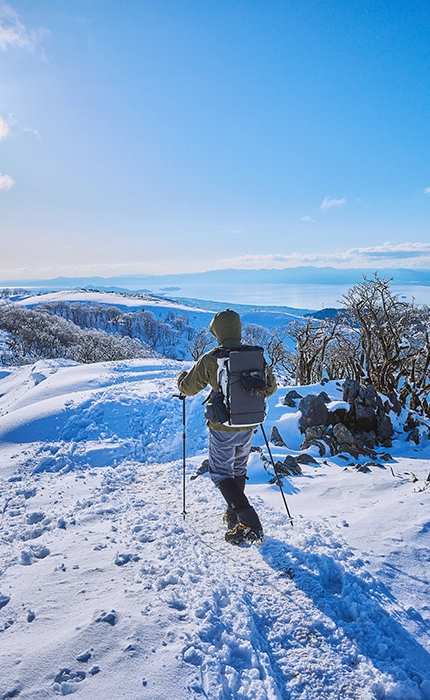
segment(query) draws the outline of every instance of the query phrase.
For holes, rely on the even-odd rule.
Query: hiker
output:
[[[254,431],[258,425],[227,425],[218,412],[218,418],[214,412],[215,397],[222,398],[219,376],[219,362],[218,357],[243,348],[247,350],[259,350],[262,356],[262,349],[241,345],[241,317],[233,310],[227,309],[216,314],[209,325],[209,330],[218,341],[218,348],[214,348],[203,355],[193,366],[189,372],[181,371],[177,379],[179,389],[182,395],[193,396],[210,385],[212,389],[212,403],[205,412],[209,433],[209,470],[212,481],[220,490],[227,504],[224,520],[229,528],[224,539],[233,543],[263,541],[263,529],[257,513],[245,495],[246,471]],[[271,369],[267,366],[263,357],[264,369],[261,394],[269,397],[276,391],[277,385]],[[244,351],[235,355],[244,355]],[[263,414],[260,422],[265,419]],[[224,402],[221,407],[225,410]]]

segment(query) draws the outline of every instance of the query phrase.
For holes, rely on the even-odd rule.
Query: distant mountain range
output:
[[[293,268],[248,270],[240,269],[226,269],[195,273],[160,275],[123,275],[111,277],[58,277],[54,279],[23,280],[10,280],[0,281],[0,286],[15,287],[37,287],[49,289],[61,289],[91,286],[116,289],[120,288],[147,291],[154,287],[169,286],[180,286],[186,284],[289,284],[352,285],[362,281],[364,275],[370,278],[375,270],[363,269],[343,269],[324,267],[301,266]],[[395,285],[411,285],[430,286],[430,269],[416,269],[400,268],[398,269],[383,269],[379,271],[381,277],[393,279]]]

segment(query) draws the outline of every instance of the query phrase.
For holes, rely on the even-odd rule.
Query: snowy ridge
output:
[[[140,309],[144,306],[149,308],[154,307],[174,308],[183,311],[204,311],[188,304],[158,295],[141,293],[121,293],[91,290],[63,290],[61,291],[32,295],[19,299],[15,302],[20,306],[33,307],[41,303],[49,303],[62,301],[88,303],[97,303],[114,305],[121,308],[134,309]]]
[[[318,465],[303,466],[303,476],[283,480],[295,527],[287,521],[277,487],[272,485],[258,453],[250,457],[248,493],[261,515],[268,541],[262,547],[236,548],[224,542],[221,521],[224,503],[206,475],[190,481],[207,452],[200,396],[187,400],[187,518],[181,519],[181,404],[174,398],[176,372],[184,363],[161,360],[138,360],[85,366],[53,360],[0,372],[1,543],[0,618],[2,667],[0,696],[39,699],[75,693],[85,698],[252,700],[312,700],[341,698],[367,700],[425,700],[430,698],[430,609],[428,603],[428,564],[430,557],[429,489],[424,489],[428,472],[428,440],[415,447],[399,436],[393,446],[391,462],[361,474],[339,458],[320,458],[310,449]],[[272,447],[276,459],[299,452],[301,439],[297,429],[299,412],[282,404],[283,389],[271,398],[266,431],[275,423],[289,448]],[[323,387],[334,403],[342,397],[334,381]],[[318,387],[300,387],[301,394],[322,390]],[[255,445],[264,445],[260,434],[255,435]]]

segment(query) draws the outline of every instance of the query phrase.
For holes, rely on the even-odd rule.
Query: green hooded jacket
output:
[[[220,390],[217,379],[218,369],[217,359],[213,349],[203,355],[193,366],[189,372],[181,371],[177,379],[179,391],[186,396],[193,396],[210,385],[215,392]],[[228,309],[216,314],[210,323],[209,330],[216,338],[220,347],[236,349],[241,347],[241,325],[240,316],[234,311]],[[215,430],[224,431],[240,431],[253,429],[258,426],[249,426],[237,427],[227,426],[216,422],[208,421],[208,427]],[[267,372],[266,396],[270,396],[275,393],[277,386],[275,378],[269,366]]]

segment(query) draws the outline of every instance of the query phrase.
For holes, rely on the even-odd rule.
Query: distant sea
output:
[[[218,284],[188,284],[168,290],[155,286],[151,286],[151,291],[157,294],[163,294],[171,298],[186,298],[220,302],[228,304],[242,304],[260,306],[283,306],[303,309],[318,310],[329,307],[342,307],[340,300],[352,285],[300,284]],[[430,305],[430,287],[409,285],[399,286],[393,285],[391,290],[411,303],[413,298],[416,303]]]

